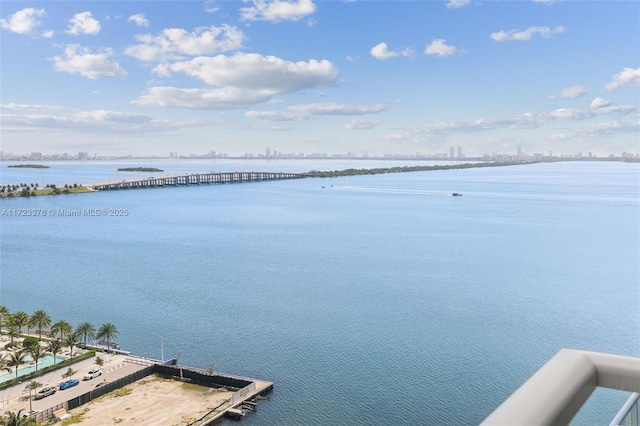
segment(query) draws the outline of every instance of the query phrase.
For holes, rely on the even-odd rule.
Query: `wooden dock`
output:
[[[153,188],[184,186],[194,185],[236,183],[281,180],[306,178],[305,174],[277,172],[251,172],[211,172],[188,174],[182,174],[121,180],[96,183],[84,184],[81,186],[97,191],[128,189]]]

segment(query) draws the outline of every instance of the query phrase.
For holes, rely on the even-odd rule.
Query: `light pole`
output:
[[[157,336],[160,337],[160,341],[161,355],[161,361],[164,363],[163,343],[163,337],[161,335],[153,333]]]

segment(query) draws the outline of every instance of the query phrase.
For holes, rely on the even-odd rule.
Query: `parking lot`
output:
[[[33,399],[31,403],[33,411],[41,411],[81,395],[93,389],[101,382],[111,382],[140,370],[146,366],[141,363],[133,363],[125,361],[132,356],[100,354],[104,362],[101,375],[90,380],[83,380],[84,376],[91,370],[98,368],[95,362],[95,357],[72,365],[75,372],[70,378],[62,377],[69,367],[57,371],[53,371],[35,379],[44,386],[32,392],[32,397],[42,388],[50,386],[57,388],[55,393],[39,400]],[[26,388],[28,381],[0,391],[2,399],[2,411],[12,411],[16,412],[21,409],[26,412],[30,411],[29,392]],[[59,389],[61,383],[69,379],[75,379],[79,381],[77,385],[63,390]]]

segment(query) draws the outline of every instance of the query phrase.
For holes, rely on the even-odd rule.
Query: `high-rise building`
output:
[[[266,157],[269,158],[271,157],[271,151],[270,147],[266,147],[265,154]]]
[[[518,146],[517,149],[517,155],[520,160],[522,157],[522,151],[521,146]]]
[[[78,155],[78,159],[81,160],[87,160],[89,157],[89,153],[87,152],[79,152]]]
[[[458,153],[457,157],[459,158],[463,158],[464,157],[463,153],[462,148],[463,147],[459,146],[457,148],[457,155]]]
[[[455,154],[455,149],[452,145],[452,147],[450,147],[449,157],[452,158],[454,158]]]

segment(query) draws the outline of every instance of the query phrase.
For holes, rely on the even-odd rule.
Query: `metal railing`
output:
[[[609,426],[622,426],[620,425],[638,426],[638,400],[640,396],[640,393],[634,392],[629,398],[612,421]],[[630,420],[627,424],[626,420]]]
[[[524,424],[547,425],[568,424],[597,387],[602,387],[631,392],[640,393],[640,358],[570,349],[562,349],[555,355],[494,411],[485,419],[482,426]]]

